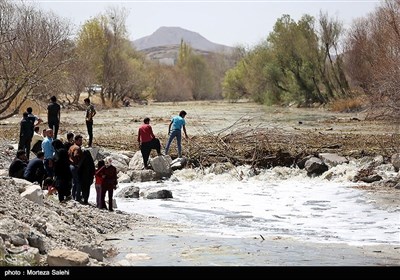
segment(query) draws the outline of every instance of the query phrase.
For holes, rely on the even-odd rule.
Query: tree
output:
[[[259,103],[272,104],[278,104],[295,102],[301,105],[309,106],[314,103],[327,103],[331,98],[335,98],[340,93],[345,93],[348,86],[341,63],[341,58],[338,54],[338,39],[341,32],[340,24],[330,19],[325,15],[320,21],[322,38],[319,37],[315,25],[315,19],[309,15],[305,15],[297,22],[291,19],[289,15],[283,15],[276,23],[273,30],[269,35],[266,41],[262,42],[246,53],[234,70],[229,71],[225,78],[224,85],[224,96],[237,98],[247,96]],[[332,58],[330,53],[332,49],[336,51],[336,61]]]
[[[127,97],[139,99],[142,92],[147,86],[145,76],[143,72],[144,66],[144,57],[135,51],[128,39],[125,23],[128,15],[126,9],[111,7],[104,14],[96,17],[86,22],[82,27],[78,35],[77,46],[79,57],[87,65],[90,70],[93,83],[102,84],[101,97],[103,105],[107,98],[113,105]]]
[[[17,113],[27,99],[35,100],[43,98],[43,90],[49,90],[55,88],[60,81],[55,78],[63,71],[65,65],[69,60],[70,43],[68,40],[70,33],[69,25],[61,20],[52,13],[44,13],[31,6],[23,4],[18,5],[11,1],[5,0],[0,0],[0,91],[0,119],[5,119]]]
[[[209,97],[213,95],[213,91],[215,82],[213,79],[207,63],[205,62],[204,58],[199,55],[194,54],[191,47],[182,40],[181,42],[178,59],[178,65],[191,81],[192,87],[192,95],[195,100],[202,100],[209,99]]]
[[[367,18],[361,19],[354,24],[349,32],[346,43],[346,68],[353,84],[361,89],[367,95],[371,105],[370,116],[372,117],[393,118],[400,119],[400,96],[398,93],[400,86],[400,72],[399,68],[400,60],[400,0],[386,1],[372,13]]]

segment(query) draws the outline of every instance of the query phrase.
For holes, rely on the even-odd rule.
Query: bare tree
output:
[[[399,93],[400,85],[400,0],[391,1],[389,0],[385,2],[364,20],[360,20],[351,30],[348,37],[347,66],[348,72],[356,85],[360,86],[369,97],[371,108],[371,117],[380,117],[384,118],[391,117],[400,118],[400,97]]]
[[[5,0],[0,0],[0,103],[0,119],[4,119],[16,114],[27,99],[43,99],[43,89],[48,88],[55,83],[54,77],[63,70],[63,65],[68,62],[69,57],[68,50],[69,45],[68,38],[70,31],[69,26],[51,13],[46,14],[32,6],[29,6],[22,3],[18,5],[11,1]]]

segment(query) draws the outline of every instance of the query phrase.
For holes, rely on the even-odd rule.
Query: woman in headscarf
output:
[[[112,164],[112,158],[110,157],[106,157],[104,161],[105,162],[105,166],[97,175],[102,176],[103,180],[103,182],[101,188],[101,208],[103,209],[107,209],[105,202],[105,197],[107,191],[108,193],[108,209],[109,211],[113,211],[113,192],[117,187],[118,182],[117,179],[117,172],[116,168]]]
[[[88,200],[90,192],[90,187],[94,180],[95,170],[95,166],[93,158],[89,150],[83,150],[83,156],[81,161],[78,166],[78,174],[81,187],[82,195],[84,204],[88,204]]]
[[[71,198],[72,179],[72,175],[69,164],[70,165],[68,153],[63,144],[61,140],[57,139],[52,140],[52,145],[54,149],[54,153],[53,160],[54,164],[53,166],[55,181],[55,186],[58,192],[59,201],[62,202],[66,200]]]

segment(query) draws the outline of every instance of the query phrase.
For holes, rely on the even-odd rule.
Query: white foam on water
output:
[[[400,244],[400,207],[393,211],[387,211],[380,209],[368,201],[362,190],[351,187],[357,185],[349,180],[356,174],[356,166],[350,163],[332,168],[322,176],[315,178],[308,177],[303,169],[279,167],[260,171],[256,176],[249,166],[237,167],[221,174],[212,173],[209,169],[186,169],[174,172],[172,178],[161,183],[151,182],[133,183],[144,193],[164,189],[172,191],[173,199],[164,200],[140,198],[136,199],[117,198],[118,208],[123,211],[158,217],[165,220],[189,225],[202,234],[209,236],[228,237],[285,236],[312,242],[340,242],[357,245],[378,244]],[[94,200],[94,190],[91,190],[91,200]],[[119,191],[127,184],[120,184]],[[386,174],[391,172],[385,169]]]

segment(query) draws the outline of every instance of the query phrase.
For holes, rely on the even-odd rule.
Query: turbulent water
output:
[[[152,182],[134,183],[145,193],[162,189],[172,190],[173,199],[161,200],[116,198],[119,210],[158,217],[165,220],[188,225],[203,235],[211,237],[268,237],[284,236],[306,241],[368,245],[373,244],[400,244],[400,208],[389,210],[378,209],[364,194],[363,190],[353,188],[356,184],[351,181],[357,171],[357,163],[353,162],[332,168],[322,176],[310,179],[303,170],[279,167],[260,171],[257,175],[247,166],[234,168],[216,175],[212,169],[197,170],[187,169],[176,171],[170,179],[160,183]],[[381,172],[384,178],[396,176],[390,165],[381,167]],[[120,184],[120,191],[125,185]]]

